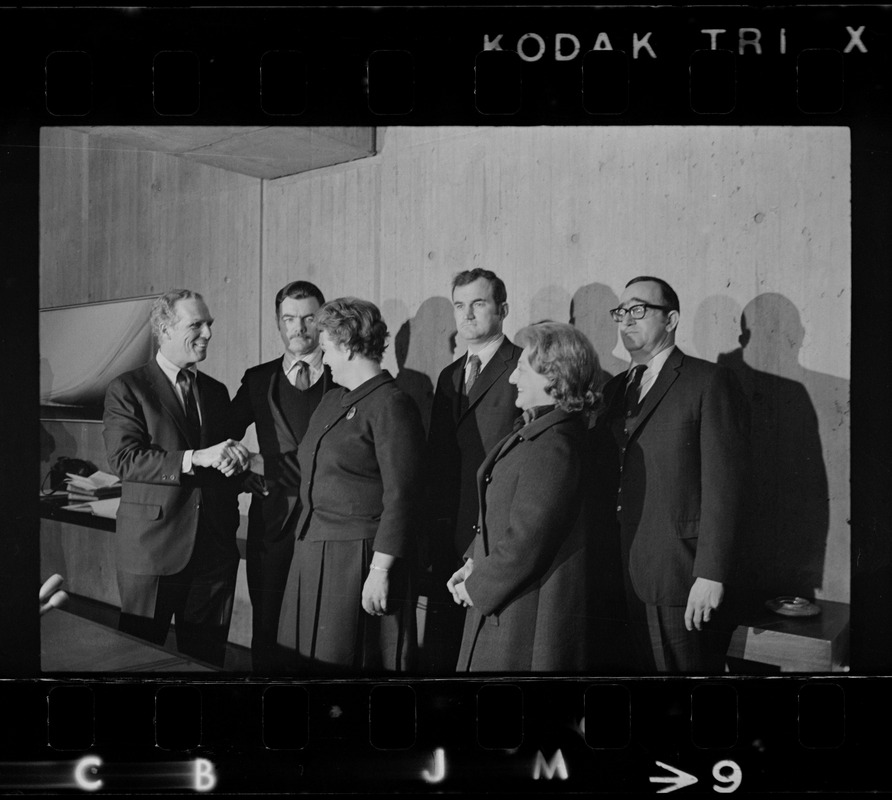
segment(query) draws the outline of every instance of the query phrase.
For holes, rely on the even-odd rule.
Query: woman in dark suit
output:
[[[458,671],[539,672],[581,672],[591,667],[589,629],[591,557],[582,505],[588,473],[585,442],[587,415],[595,400],[593,385],[599,370],[597,357],[588,339],[573,326],[545,321],[521,330],[516,341],[525,348],[509,381],[517,387],[516,405],[523,411],[513,432],[496,445],[477,471],[481,513],[476,538],[466,554],[466,562],[446,583],[456,603],[469,607],[458,664]]]
[[[298,665],[305,671],[329,674],[405,670],[410,668],[416,644],[414,581],[412,574],[416,557],[417,514],[424,436],[419,410],[409,396],[397,389],[392,376],[380,366],[389,333],[376,305],[356,298],[340,298],[325,304],[315,315],[324,362],[331,370],[333,380],[341,387],[325,394],[313,415],[299,449],[302,511],[297,526],[297,539],[289,576],[286,602],[296,602]],[[279,641],[291,641],[295,633],[280,628]],[[284,620],[295,616],[283,613]]]

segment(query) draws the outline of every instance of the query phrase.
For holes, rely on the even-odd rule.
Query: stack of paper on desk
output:
[[[108,473],[97,471],[87,477],[68,473],[66,481],[68,489],[69,500],[85,502],[111,498],[119,498],[121,494],[121,482],[119,478]]]
[[[99,516],[114,519],[120,502],[120,497],[116,497],[88,502],[70,504],[63,507],[66,510],[90,513]]]

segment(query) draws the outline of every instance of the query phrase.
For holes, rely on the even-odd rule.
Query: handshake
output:
[[[243,444],[232,439],[228,439],[211,447],[193,451],[192,462],[194,466],[213,468],[218,470],[227,478],[241,473],[256,466],[259,468],[255,471],[262,473],[262,462],[260,454],[252,454]]]

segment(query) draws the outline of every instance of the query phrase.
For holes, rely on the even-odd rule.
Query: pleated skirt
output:
[[[332,675],[407,672],[413,669],[417,646],[413,576],[408,564],[398,558],[389,572],[388,612],[383,616],[371,616],[361,606],[362,590],[373,554],[373,540],[333,541],[308,541],[304,539],[296,542],[280,620],[278,642],[286,651],[294,653],[293,667],[301,674]]]

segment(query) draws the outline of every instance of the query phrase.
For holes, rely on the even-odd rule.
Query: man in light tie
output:
[[[476,480],[477,470],[491,448],[509,433],[518,414],[515,406],[516,392],[507,379],[515,369],[521,350],[503,334],[503,325],[509,311],[505,283],[491,270],[479,268],[460,272],[452,281],[452,299],[458,337],[467,343],[467,352],[440,373],[433,403],[429,436],[429,508],[428,543],[431,565],[431,584],[423,652],[426,672],[448,674],[455,670],[466,611],[454,604],[445,583],[462,563],[462,557],[475,536],[479,510]]]
[[[244,476],[243,490],[252,492],[247,541],[246,564],[248,587],[252,605],[252,661],[254,671],[269,673],[279,667],[277,638],[284,591],[293,554],[295,528],[301,509],[299,498],[300,480],[297,452],[311,416],[325,393],[335,386],[329,369],[323,365],[314,315],[325,301],[319,288],[307,281],[292,281],[279,290],[275,298],[275,320],[285,353],[246,371],[231,407],[233,435],[240,439],[251,424],[255,424],[261,458],[252,460],[252,470]]]

